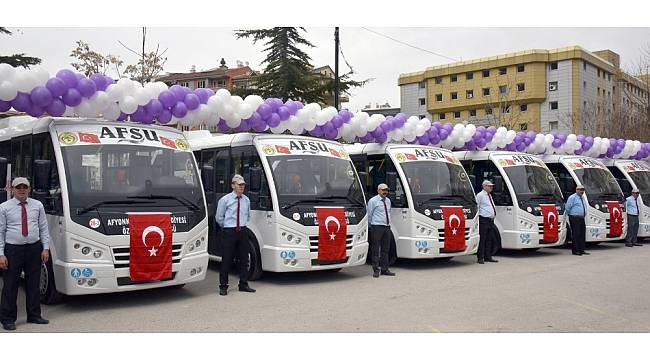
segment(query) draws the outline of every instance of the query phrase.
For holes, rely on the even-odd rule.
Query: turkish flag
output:
[[[129,219],[130,243],[130,262],[129,267],[131,280],[136,281],[153,281],[170,279],[172,276],[172,236],[171,213],[143,213],[141,214],[133,213],[128,215]]]
[[[275,146],[278,153],[287,154],[291,154],[290,149],[288,147],[279,145],[277,145]]]
[[[98,135],[89,133],[79,132],[79,138],[81,142],[90,143],[95,143],[99,144],[100,142]]]
[[[316,213],[319,226],[318,255],[318,260],[340,260],[346,258],[346,243],[347,227],[345,214],[343,208],[316,208]]]
[[[160,141],[163,145],[176,149],[177,147],[174,141],[170,139],[160,136]]]
[[[444,251],[462,251],[466,249],[465,240],[465,218],[462,206],[442,206],[444,225]]]
[[[543,218],[544,230],[542,242],[546,243],[553,243],[559,241],[559,219],[558,212],[554,204],[540,204],[542,214]]]
[[[621,236],[623,227],[623,219],[621,207],[618,201],[607,201],[608,208],[610,216],[610,230],[609,234],[612,236]]]
[[[337,150],[333,149],[329,149],[329,150],[332,155],[340,158],[341,156],[341,155]]]
[[[405,155],[408,160],[417,160],[417,157],[413,154],[406,153]]]

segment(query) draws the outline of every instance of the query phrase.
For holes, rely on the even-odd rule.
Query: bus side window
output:
[[[478,192],[482,191],[482,181],[487,180],[494,181],[495,176],[502,176],[495,164],[491,161],[487,160],[482,160],[478,161],[472,161],[472,175],[476,175],[476,183],[480,188]],[[512,199],[510,195],[510,190],[508,186],[504,186],[503,192],[497,192],[496,188],[493,193],[493,199],[496,206],[513,206]]]
[[[389,196],[393,208],[408,208],[408,202],[407,198],[402,181],[400,176],[398,175],[396,179],[396,189],[390,189]],[[383,157],[381,164],[377,164],[378,168],[377,171],[379,172],[378,181],[386,182],[386,172],[393,172],[397,173],[396,167],[390,157],[386,153]],[[377,185],[380,183],[377,183],[372,190],[371,194],[373,196],[377,194]],[[383,179],[382,181],[381,172],[383,172]]]
[[[247,183],[250,183],[250,167],[258,167],[262,168],[261,160],[256,150],[253,146],[236,147],[232,149],[233,172],[230,175],[231,178],[235,173],[242,175]],[[259,194],[259,198],[252,199],[249,186],[246,187],[245,194],[251,199],[251,210],[264,210],[268,211],[272,209],[269,186],[266,178],[266,174],[262,171],[262,176],[261,189]],[[230,185],[230,178],[227,183]]]
[[[49,133],[41,133],[33,136],[33,154],[34,160],[50,160],[50,186],[49,193],[50,195],[43,204],[47,213],[54,215],[63,216],[61,192],[58,168],[53,145],[51,137]]]
[[[221,197],[226,194],[232,191],[231,184],[232,173],[230,168],[231,164],[231,157],[230,150],[226,148],[227,149],[220,149],[216,150],[215,163],[214,161],[215,177],[215,192],[216,202]],[[234,157],[232,161],[234,164]]]
[[[556,179],[563,195],[564,199],[568,199],[568,198],[575,190],[575,182],[568,171],[563,164],[557,163],[550,163],[546,165]]]

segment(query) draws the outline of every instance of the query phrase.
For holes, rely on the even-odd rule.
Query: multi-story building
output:
[[[196,71],[194,65],[188,73],[171,73],[160,76],[157,80],[165,83],[170,86],[176,84],[188,87],[192,89],[201,88],[209,88],[215,91],[221,88],[231,91],[234,89],[254,89],[254,84],[253,77],[259,73],[250,68],[247,63],[244,64],[238,61],[236,68],[228,68],[224,59],[222,57],[219,67],[203,71]]]
[[[335,78],[334,70],[328,65],[323,66],[312,69],[312,73],[320,77],[320,84],[323,85],[328,82],[333,81]],[[327,106],[334,106],[335,102],[334,103],[335,96],[333,91],[329,92],[325,98],[325,102],[320,105]],[[349,98],[343,94],[339,94],[339,105],[345,102],[349,102]]]
[[[479,125],[505,126],[515,130],[530,130],[548,132],[555,130],[588,133],[597,133],[617,119],[632,119],[636,116],[627,110],[648,109],[648,82],[627,74],[620,69],[620,56],[611,50],[590,52],[578,46],[546,50],[531,50],[430,67],[423,71],[400,75],[401,109],[408,115],[415,115],[436,121],[456,123],[464,122]]]

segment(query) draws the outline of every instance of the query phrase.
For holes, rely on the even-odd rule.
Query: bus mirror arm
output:
[[[48,195],[51,186],[50,184],[51,160],[34,160],[34,183],[33,190],[34,188],[34,193],[38,192],[42,192]]]
[[[201,169],[201,179],[207,196],[208,191],[214,193],[214,167],[209,165],[203,165]]]
[[[250,168],[250,192],[255,193],[259,193],[260,189],[261,191],[262,171],[263,171],[261,167],[254,167]]]
[[[358,175],[361,183],[363,187],[365,190],[368,183],[368,173],[366,172],[358,172]]]
[[[396,191],[397,183],[397,174],[396,172],[388,171],[390,172],[386,172],[386,185],[389,187],[390,191]]]

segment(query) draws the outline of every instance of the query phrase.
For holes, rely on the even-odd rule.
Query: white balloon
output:
[[[50,76],[49,72],[40,66],[36,65],[38,66],[31,66],[30,71],[34,74],[36,81],[36,86],[45,86],[50,77]]]
[[[138,107],[138,104],[133,96],[125,96],[125,97],[121,102],[120,100],[119,106],[121,111],[126,114],[132,114],[136,111]]]
[[[225,89],[222,88],[218,90],[217,91],[215,94],[216,97],[223,102],[230,102],[231,95],[229,91]]]
[[[121,78],[117,81],[116,85],[117,85],[121,88],[122,88],[124,94],[127,95],[132,95],[132,91],[134,88],[134,83],[131,79],[127,78]]]
[[[83,100],[79,105],[75,107],[75,113],[76,113],[81,117],[93,117],[97,114],[94,110],[92,106],[90,101],[86,100]]]
[[[134,97],[138,105],[143,106],[147,104],[151,99],[148,93],[145,89],[136,89],[134,93]]]
[[[1,81],[0,84],[0,100],[6,101],[10,101],[16,98],[18,91],[16,87],[12,82],[8,81]],[[4,65],[5,64],[0,64],[0,65]]]
[[[124,96],[124,88],[117,84],[112,84],[107,87],[105,91],[111,101],[117,102],[121,100]]]
[[[37,83],[36,76],[32,73],[25,69],[19,68],[16,72],[14,76],[14,82],[16,87],[19,92],[29,93],[35,87]]]
[[[114,121],[120,116],[120,109],[117,103],[111,103],[103,112],[103,118]]]
[[[156,99],[157,99],[160,93],[160,91],[156,83],[147,83],[144,87],[144,91],[147,93],[149,100]]]
[[[243,102],[239,107],[239,112],[238,110],[239,115],[243,118],[250,118],[255,110],[250,104]]]
[[[158,90],[158,95],[162,92],[168,90],[168,86],[164,82],[158,81],[154,83]]]
[[[108,94],[102,91],[97,91],[91,98],[95,100],[94,101],[96,108],[100,113],[104,111],[111,103]]]
[[[328,113],[328,112],[322,110],[316,114],[314,118],[314,122],[316,126],[317,125],[321,126],[328,122],[331,118]]]
[[[174,116],[172,116],[171,120],[165,125],[174,125],[178,124],[179,120],[180,119]]]
[[[0,82],[5,81],[12,81],[14,77],[16,70],[15,68],[8,64],[4,63],[0,63]]]

